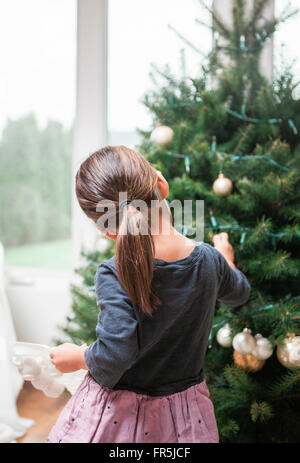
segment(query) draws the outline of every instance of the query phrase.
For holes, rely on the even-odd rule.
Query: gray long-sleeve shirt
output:
[[[242,272],[229,266],[223,256],[214,248],[208,244],[199,242],[188,257],[170,262],[154,259],[154,284],[162,303],[151,317],[142,316],[139,308],[132,303],[118,279],[114,257],[101,263],[98,267],[95,279],[97,305],[101,308],[96,329],[97,339],[85,352],[85,359],[91,375],[100,385],[113,389],[124,389],[153,396],[166,395],[181,391],[204,380],[203,367],[217,299],[228,306],[235,307],[243,304],[248,300],[250,289],[249,282]]]

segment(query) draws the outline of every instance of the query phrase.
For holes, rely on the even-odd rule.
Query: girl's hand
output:
[[[233,268],[235,268],[234,261],[234,251],[229,241],[228,234],[224,232],[213,236],[212,239],[214,246],[224,257],[229,265]]]
[[[76,371],[80,369],[84,369],[88,370],[84,357],[84,352],[87,346],[80,346],[73,344],[69,343],[65,343],[51,350],[50,354],[50,358],[52,363],[57,369],[63,373],[67,373]]]

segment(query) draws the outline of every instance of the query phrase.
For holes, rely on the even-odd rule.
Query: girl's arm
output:
[[[132,306],[125,291],[118,280],[116,273],[108,266],[103,263],[98,267],[95,282],[97,305],[101,308],[96,329],[96,333],[97,337],[96,341],[89,346],[79,346],[69,343],[63,344],[52,350],[50,354],[51,361],[55,365],[57,369],[64,373],[71,372],[81,369],[89,370],[95,380],[96,380],[105,387],[113,387],[122,375],[130,366],[135,361],[138,351],[137,327],[138,323]]]
[[[96,329],[97,340],[85,350],[85,360],[91,375],[94,379],[104,387],[113,388],[125,372],[136,360],[138,353],[138,333],[137,335],[138,322],[134,309],[125,290],[121,285],[118,279],[116,269],[108,261],[100,263],[95,278],[95,287],[97,304],[100,308],[100,312]]]
[[[246,303],[249,297],[251,288],[248,280],[244,274],[234,266],[234,251],[229,241],[227,233],[222,233],[213,237],[213,240],[216,251],[214,251],[219,275],[219,285],[218,298],[223,304],[235,307]]]
[[[234,251],[232,246],[229,241],[229,238],[227,233],[219,233],[221,234],[214,235],[212,239],[214,246],[223,256],[231,268],[236,268],[234,264]]]

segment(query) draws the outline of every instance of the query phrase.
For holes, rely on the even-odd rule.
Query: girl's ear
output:
[[[159,190],[162,195],[163,199],[167,198],[169,193],[169,185],[167,181],[163,176],[160,171],[157,171],[158,179],[157,185]]]
[[[115,234],[105,233],[105,236],[110,239],[116,241],[118,236],[119,235]]]

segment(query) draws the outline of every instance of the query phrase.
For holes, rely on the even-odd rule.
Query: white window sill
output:
[[[74,271],[70,270],[51,270],[38,268],[22,267],[16,267],[6,266],[5,269],[6,282],[7,286],[21,286],[25,287],[36,286],[38,285],[40,287],[46,285],[53,284],[57,287],[66,285],[66,282],[75,283],[80,281],[82,279]]]

